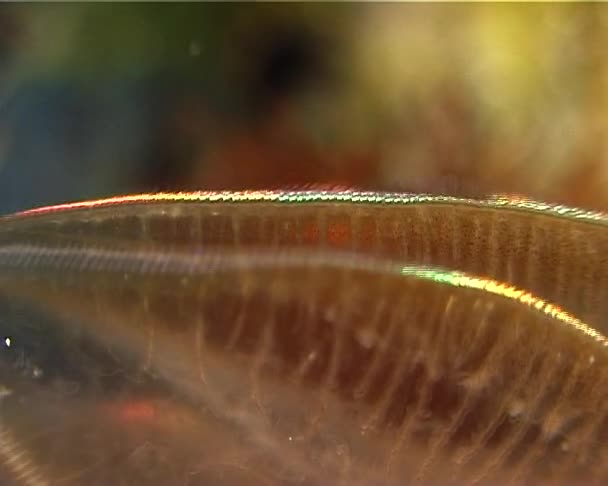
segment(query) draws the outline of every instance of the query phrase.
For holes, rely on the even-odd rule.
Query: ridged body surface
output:
[[[111,243],[124,240],[186,248],[310,248],[320,251],[333,249],[394,259],[406,263],[458,270],[512,284],[558,304],[595,327],[608,330],[605,317],[608,313],[608,220],[602,214],[516,199],[497,199],[480,201],[441,197],[364,193],[301,193],[203,193],[128,197],[33,211],[2,222],[3,228],[0,238],[10,241],[69,243],[73,238],[87,238],[91,241]]]

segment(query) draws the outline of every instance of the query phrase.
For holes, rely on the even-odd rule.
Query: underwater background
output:
[[[35,206],[139,191],[300,187],[304,184],[329,184],[363,189],[439,193],[459,196],[516,193],[543,200],[602,210],[608,209],[608,61],[608,6],[601,4],[257,4],[7,4],[0,6],[0,210],[3,214]]]

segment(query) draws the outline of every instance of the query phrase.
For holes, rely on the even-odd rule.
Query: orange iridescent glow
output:
[[[153,420],[156,418],[156,411],[154,406],[149,402],[141,400],[135,400],[120,405],[114,412],[115,415],[119,420],[127,422],[145,422]]]
[[[513,300],[534,308],[543,313],[557,320],[575,328],[608,348],[608,340],[604,335],[554,304],[549,303],[526,291],[518,289],[510,285],[489,279],[473,277],[460,272],[429,269],[422,269],[418,267],[403,267],[402,274],[411,275],[459,287],[463,287],[481,290]]]
[[[350,230],[350,225],[346,223],[342,222],[337,222],[330,225],[328,229],[328,239],[330,243],[334,246],[339,247],[343,247],[347,246],[350,241],[351,237]]]
[[[199,192],[159,193],[151,194],[139,194],[119,196],[102,199],[84,201],[61,204],[32,209],[17,213],[21,215],[36,214],[64,210],[84,209],[134,203],[167,202],[186,202],[207,201],[209,202],[230,200],[235,201],[271,201],[275,200],[279,193],[275,191],[261,191],[227,192],[201,191]]]
[[[310,244],[315,244],[319,242],[320,234],[320,230],[318,224],[315,222],[310,222],[305,225],[303,229],[303,240]]]

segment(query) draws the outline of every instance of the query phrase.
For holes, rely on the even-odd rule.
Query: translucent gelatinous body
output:
[[[335,249],[386,257],[413,264],[458,270],[512,284],[560,305],[595,327],[608,331],[605,317],[608,313],[608,219],[602,214],[518,199],[467,200],[445,197],[343,192],[228,192],[132,196],[35,210],[3,221],[0,238],[8,240],[69,242],[74,237],[85,237],[92,241],[114,243],[121,240],[160,243],[173,247],[199,248],[304,247],[319,251]]]
[[[362,210],[378,221],[397,214],[392,206],[282,206],[295,220],[296,244],[281,239],[290,232],[278,221],[264,234],[264,221],[280,220],[280,209],[260,203],[253,207],[211,203],[158,203],[70,210],[6,219],[0,226],[0,327],[5,345],[0,347],[0,479],[3,484],[161,484],[307,484],[390,485],[414,484],[604,484],[608,479],[608,360],[606,339],[575,314],[509,285],[456,271],[424,266],[382,239],[382,229],[371,238],[373,254],[355,243],[363,233],[342,229],[334,236],[334,213]],[[599,249],[603,243],[602,224],[510,209],[517,218],[556,218],[557,229],[572,237],[576,224]],[[449,233],[441,228],[436,236],[411,236],[422,262],[443,255],[460,264],[473,261],[456,252],[428,242]],[[231,211],[240,218],[262,221],[250,232],[238,221],[229,239],[217,223]],[[306,244],[303,222],[314,215],[313,238]],[[490,209],[481,205],[464,208],[483,221]],[[550,292],[549,282],[540,276],[529,281]],[[579,285],[579,292],[605,292]],[[479,251],[490,262],[492,251]],[[554,299],[563,308],[571,301]],[[514,267],[515,275],[531,275]]]

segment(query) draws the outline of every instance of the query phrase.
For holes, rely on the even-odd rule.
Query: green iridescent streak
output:
[[[401,273],[405,275],[411,275],[416,277],[434,281],[439,283],[452,285],[453,286],[460,286],[460,283],[464,275],[460,272],[451,272],[437,269],[419,268],[408,266],[402,268]]]
[[[600,212],[584,210],[563,205],[550,204],[527,199],[516,199],[498,196],[485,199],[478,199],[460,198],[448,196],[438,196],[423,194],[418,195],[391,193],[357,192],[307,191],[279,192],[276,198],[267,199],[283,203],[303,203],[330,202],[372,204],[395,204],[400,205],[423,204],[462,204],[493,208],[506,208],[527,210],[537,213],[548,213],[564,217],[608,223],[608,217]],[[223,201],[242,202],[241,198],[236,200],[230,197],[229,193],[225,193],[228,197]]]
[[[587,335],[604,346],[608,347],[608,340],[603,334],[557,306],[549,303],[527,292],[503,283],[483,278],[473,277],[461,272],[410,266],[406,266],[401,269],[402,275],[412,276],[442,284],[446,284],[456,287],[467,288],[478,291],[486,292],[506,298],[534,308],[540,312],[551,316],[559,321],[580,331]]]

